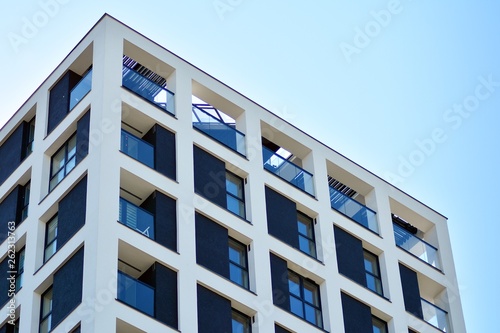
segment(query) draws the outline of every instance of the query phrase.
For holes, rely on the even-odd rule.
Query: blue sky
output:
[[[500,156],[500,2],[491,0],[471,1],[392,0],[388,1],[292,1],[272,3],[260,0],[110,1],[99,5],[97,1],[54,0],[18,1],[0,13],[0,59],[2,65],[0,126],[4,124],[103,14],[107,12],[285,119],[448,217],[451,238],[468,332],[487,332],[499,316],[498,257],[494,255],[500,224],[494,209],[498,205],[500,181],[497,170]]]

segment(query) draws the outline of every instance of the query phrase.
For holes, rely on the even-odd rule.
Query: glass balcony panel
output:
[[[155,298],[154,288],[151,287],[121,272],[118,272],[118,290],[117,295],[119,300],[144,313],[150,316],[154,317],[154,296]]]
[[[408,231],[401,227],[395,224],[393,224],[396,245],[404,250],[408,252],[425,262],[433,266],[438,269],[441,269],[441,267],[438,256],[438,250],[434,247],[423,240],[417,237]]]
[[[120,198],[119,215],[119,222],[140,233],[154,240],[154,216],[149,212],[141,208],[122,198]]]
[[[214,117],[201,109],[193,105],[192,108],[193,113],[192,118],[193,127],[199,130],[233,150],[245,156],[246,155],[245,140],[245,135],[237,130],[235,128],[235,124],[227,124]]]
[[[154,152],[155,148],[150,144],[131,134],[123,130],[122,129],[121,138],[121,151],[127,155],[150,167],[150,168],[154,168]]]
[[[143,76],[131,68],[124,66],[122,73],[122,85],[135,93],[169,113],[175,116],[174,93]]]
[[[277,154],[268,148],[263,146],[263,154],[264,168],[269,171],[288,182],[292,184],[311,195],[314,196],[313,175]]]
[[[70,105],[69,109],[71,110],[89,93],[91,89],[92,77],[92,69],[90,69],[71,91],[70,94]]]
[[[347,196],[342,193],[331,187],[330,188],[330,195],[331,207],[336,210],[352,219],[358,223],[378,234],[379,230],[375,212],[353,199]]]
[[[449,332],[448,326],[449,327],[448,323],[447,312],[443,310],[435,305],[423,299],[421,299],[422,308],[425,321],[435,327],[444,332]]]

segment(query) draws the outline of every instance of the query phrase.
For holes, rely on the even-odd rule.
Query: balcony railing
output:
[[[122,85],[128,89],[169,113],[175,115],[174,93],[163,87],[132,69],[126,66],[123,66],[122,75]]]
[[[154,146],[131,134],[124,130],[122,130],[121,135],[121,146],[120,150],[127,155],[152,168],[156,167],[155,166],[154,159]]]
[[[234,128],[234,124],[227,124],[218,119],[194,105],[192,107],[193,116],[192,119],[193,127],[197,129],[223,144],[228,147],[244,156],[246,155],[245,140],[245,135]]]
[[[155,317],[154,304],[155,295],[154,288],[125,274],[125,273],[118,271],[118,284],[117,299],[152,317]]]
[[[378,234],[379,233],[377,220],[376,218],[376,214],[377,213],[360,203],[330,186],[330,195],[331,207],[341,213],[345,215],[361,225]]]
[[[92,79],[92,69],[90,69],[70,92],[70,104],[69,109],[70,111],[89,93],[91,89]]]
[[[136,231],[154,240],[154,226],[155,222],[153,214],[145,210],[122,198],[120,198],[119,215],[119,222]]]
[[[406,251],[423,261],[433,266],[438,269],[442,269],[441,268],[438,255],[438,249],[401,227],[395,224],[393,224],[394,233],[396,245]]]
[[[266,147],[262,146],[263,154],[264,168],[269,171],[288,182],[299,188],[312,196],[315,196],[313,180],[313,175]]]
[[[423,312],[424,320],[431,325],[444,332],[449,332],[449,328],[447,312],[433,304],[429,302],[424,299],[421,299],[422,310]]]

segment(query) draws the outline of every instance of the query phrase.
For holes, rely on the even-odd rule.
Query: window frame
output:
[[[77,137],[75,132],[65,142],[51,157],[50,169],[49,184],[49,193],[76,167],[77,163],[76,159],[77,155]],[[64,149],[64,154],[63,165],[61,166],[54,172],[53,167],[54,169],[54,156],[57,156]],[[53,184],[53,180],[57,178],[62,170],[63,171],[63,175],[61,179],[57,183]],[[74,139],[74,146],[72,149],[68,149],[70,142]],[[71,161],[75,161],[71,169],[67,170],[67,166],[69,165]],[[74,153],[70,156],[68,155],[74,148]]]
[[[313,325],[320,328],[323,328],[322,308],[321,304],[320,289],[319,285],[312,280],[305,278],[299,274],[289,269],[288,270],[288,285],[290,301],[290,312],[295,315]],[[305,287],[306,283],[314,287],[317,301],[317,305],[310,302],[306,300],[304,295]],[[290,289],[290,276],[296,277],[299,281],[298,285],[299,285],[300,296],[293,293]],[[292,298],[302,303],[302,316],[292,311]],[[306,312],[306,306],[312,307],[315,311],[315,317],[316,321],[312,322],[307,319]],[[315,322],[319,319],[320,322]]]
[[[386,333],[390,332],[388,330],[387,322],[373,315],[372,316],[372,325],[373,329],[378,328],[380,333]],[[375,326],[378,325],[380,326]]]
[[[35,117],[33,117],[28,123],[28,127],[26,133],[26,137],[25,144],[23,148],[24,150],[24,154],[25,158],[29,156],[32,153],[33,149],[34,138],[35,128]]]
[[[299,211],[297,211],[297,229],[299,241],[299,250],[304,253],[314,258],[317,258],[317,254],[315,238],[314,221],[314,219],[303,213]],[[310,235],[303,234],[300,230],[299,224],[302,224],[306,226],[306,228],[308,227],[305,222],[300,220],[300,217],[307,219],[309,224],[312,237],[308,236]],[[301,246],[301,241],[300,243],[301,238],[305,239],[307,241],[309,250],[313,244],[312,248],[314,249],[314,253],[306,252]]]
[[[17,293],[22,287],[24,273],[25,253],[25,246],[23,246],[16,254],[16,271],[17,271],[15,279],[15,292]],[[21,262],[21,257],[23,258]]]
[[[229,272],[229,279],[234,283],[238,285],[247,290],[250,290],[249,275],[248,260],[247,245],[244,244],[231,237],[228,237],[228,250]],[[244,279],[243,284],[241,284],[231,278],[231,266],[235,266],[246,274],[244,274]],[[240,257],[242,254],[245,262],[245,266],[243,266],[239,263],[232,261],[230,254],[231,248],[240,253]],[[238,246],[240,251],[236,248],[234,248]],[[230,245],[234,245],[235,247],[232,246]]]
[[[246,220],[246,216],[245,193],[245,187],[244,178],[241,177],[231,172],[226,169],[225,179],[226,185],[226,209],[236,215]],[[237,186],[241,184],[241,198],[236,195],[228,190],[227,182],[229,182]],[[229,208],[229,197],[238,201],[238,207],[243,207],[242,214],[234,211]],[[231,178],[237,180],[238,180],[239,184],[237,184],[229,179]]]
[[[238,332],[233,332],[233,323],[235,320],[240,323],[246,326],[246,331],[245,329],[244,333],[251,333],[252,331],[252,322],[251,317],[233,308],[231,308],[231,317],[232,329],[232,333],[236,333]],[[245,320],[245,323],[241,322],[243,321],[238,321],[238,318],[235,319],[235,317],[239,317],[239,319]]]
[[[45,263],[51,258],[54,256],[58,249],[57,247],[58,229],[58,225],[59,223],[58,218],[58,214],[56,214],[46,223],[45,232],[44,253],[44,258],[43,262]],[[48,242],[46,241],[48,240],[50,224],[54,222],[54,220],[56,225],[55,230],[55,235],[53,239]],[[55,247],[54,250],[51,255],[47,258],[47,250],[50,245],[51,247],[53,243]]]
[[[51,331],[52,327],[52,321],[53,299],[53,287],[52,285],[41,295],[40,312],[40,313],[39,333],[47,333]],[[51,293],[50,302],[50,307],[48,312],[44,315],[44,300],[47,294],[48,294]],[[48,320],[47,331],[42,331],[42,326],[46,320]]]
[[[375,290],[369,287],[368,280],[366,282],[366,287],[370,290],[383,297],[384,293],[382,281],[381,274],[379,259],[377,255],[363,248],[363,264],[366,276],[366,277],[371,276],[375,281]],[[366,265],[367,260],[370,262],[372,267],[375,267],[377,272],[374,272],[367,270]],[[366,257],[372,257],[373,261],[371,261]],[[377,290],[377,286],[380,286],[380,290]]]
[[[22,195],[22,199],[19,205],[20,206],[19,217],[21,222],[25,220],[28,216],[29,212],[29,203],[31,187],[31,181],[28,181],[22,188],[23,192]]]

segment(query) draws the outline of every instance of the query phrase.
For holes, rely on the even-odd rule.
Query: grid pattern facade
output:
[[[465,332],[446,218],[192,65],[106,14],[92,29],[0,131],[0,270],[15,283],[2,283],[0,332],[257,332],[336,332],[357,333],[386,332]]]

